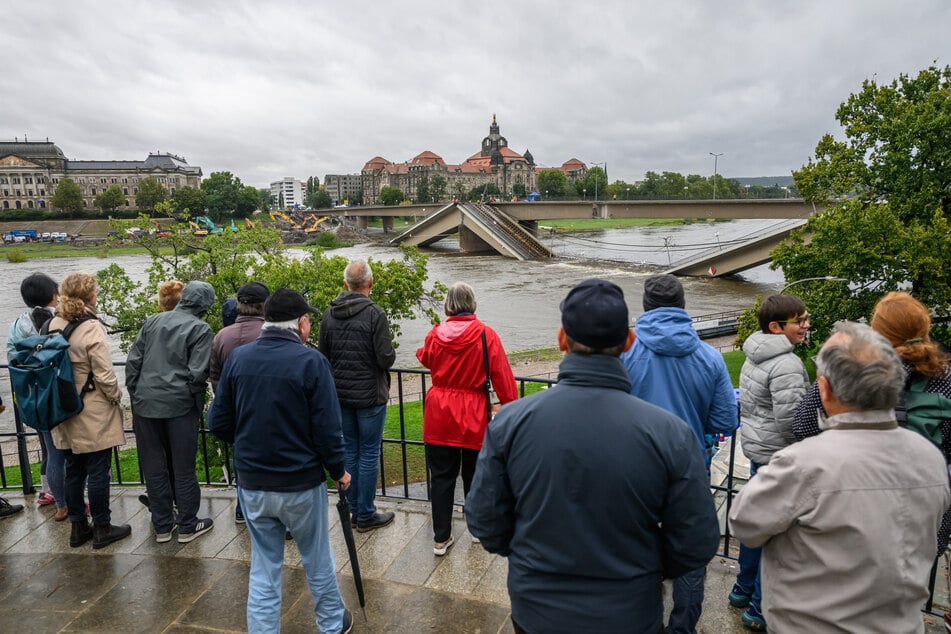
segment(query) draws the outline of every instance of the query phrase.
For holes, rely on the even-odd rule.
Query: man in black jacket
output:
[[[705,469],[692,432],[680,418],[630,395],[630,381],[619,355],[634,342],[622,290],[611,282],[590,278],[572,289],[561,305],[563,325],[558,334],[559,348],[568,353],[560,365],[559,382],[553,388],[503,406],[488,427],[465,508],[468,528],[487,550],[509,558],[508,584],[515,632],[579,632],[622,633],[663,631],[661,581],[704,566],[715,554],[719,541],[719,528]]]
[[[339,294],[324,313],[319,330],[319,348],[331,363],[342,415],[342,426],[346,447],[346,467],[353,477],[348,495],[357,531],[365,532],[388,525],[394,518],[393,512],[377,512],[374,504],[383,431],[390,383],[389,369],[396,360],[387,318],[381,308],[369,298],[373,283],[372,269],[365,260],[353,260],[344,271],[344,285],[347,290]]]

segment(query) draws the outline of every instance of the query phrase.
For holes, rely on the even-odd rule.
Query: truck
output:
[[[36,230],[28,230],[14,229],[3,234],[3,240],[6,242],[14,242],[35,241],[39,239],[39,232]]]

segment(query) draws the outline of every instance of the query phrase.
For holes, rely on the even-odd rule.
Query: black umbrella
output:
[[[340,523],[347,547],[352,570],[355,587],[357,592],[361,608],[365,608],[365,598],[363,585],[357,556],[357,552],[351,522],[351,515],[349,505],[345,491],[338,486],[339,500],[336,504],[340,518]]]

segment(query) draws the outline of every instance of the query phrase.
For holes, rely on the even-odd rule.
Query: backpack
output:
[[[23,421],[29,426],[39,431],[49,431],[63,421],[81,412],[83,408],[82,395],[95,389],[91,371],[85,383],[79,391],[74,380],[72,366],[68,352],[69,346],[68,339],[78,325],[93,317],[88,317],[78,321],[70,322],[63,330],[31,336],[15,343],[16,352],[9,364],[9,371],[17,408]],[[43,332],[49,324],[43,324]]]
[[[927,377],[915,374],[911,379],[907,389],[903,392],[902,403],[895,409],[896,417],[900,426],[915,432],[925,437],[940,449],[943,441],[942,425],[945,420],[951,419],[951,400],[938,393],[925,391],[930,381]]]

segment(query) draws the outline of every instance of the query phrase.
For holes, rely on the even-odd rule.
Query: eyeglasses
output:
[[[783,325],[794,324],[801,326],[805,325],[807,323],[811,323],[812,315],[807,313],[803,316],[791,319],[783,320],[778,320],[775,322]]]

